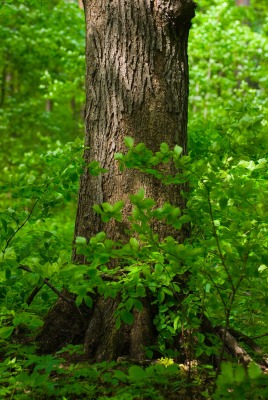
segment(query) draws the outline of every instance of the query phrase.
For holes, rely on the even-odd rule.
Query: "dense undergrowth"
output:
[[[187,195],[187,209],[183,212],[167,203],[156,210],[154,200],[145,198],[142,190],[131,197],[133,206],[131,239],[124,245],[115,243],[102,231],[87,244],[82,237],[77,240],[78,250],[87,256],[88,265],[73,266],[71,256],[79,177],[84,167],[81,160],[82,150],[83,57],[84,49],[83,16],[75,4],[55,1],[41,8],[36,2],[7,3],[0,16],[3,21],[0,44],[2,77],[0,118],[1,130],[1,203],[0,340],[0,397],[4,399],[176,399],[266,399],[268,395],[268,380],[265,370],[264,354],[268,351],[267,317],[268,241],[267,85],[264,61],[267,54],[267,23],[265,2],[254,2],[249,8],[235,7],[232,2],[215,1],[199,1],[199,9],[192,28],[189,47],[191,83],[189,113],[189,155],[181,157],[181,148],[169,149],[164,143],[156,154],[129,138],[125,139],[126,153],[116,155],[121,168],[136,168],[159,179],[167,184],[189,181],[190,191]],[[159,333],[158,360],[151,359],[155,349],[147,349],[148,362],[139,366],[129,360],[89,365],[83,357],[81,345],[70,345],[53,355],[41,356],[36,354],[34,338],[50,306],[54,303],[63,287],[77,294],[77,304],[84,302],[91,307],[95,292],[114,297],[120,292],[122,301],[116,314],[117,324],[132,324],[133,310],[142,308],[141,299],[149,290],[159,311],[154,321]],[[214,327],[222,326],[226,329],[234,329],[253,339],[259,347],[243,344],[252,360],[246,369],[230,355],[217,335],[210,334],[209,339],[200,330],[200,314],[209,319]],[[151,218],[162,220],[179,230],[186,222],[191,224],[191,237],[183,244],[179,244],[171,236],[159,243],[157,235],[150,227]],[[190,360],[186,364],[174,350],[173,342],[181,330],[191,331]],[[107,204],[95,208],[105,222],[111,218],[120,219],[123,203]],[[119,260],[120,270],[125,272],[119,280],[110,280],[106,277],[119,271],[107,269],[106,264],[112,258]],[[162,172],[164,163],[176,164],[178,173],[170,177]],[[181,288],[178,275],[189,274],[188,286]],[[96,162],[88,166],[92,174],[104,173]],[[90,284],[82,278],[86,275],[91,277]],[[221,373],[216,366],[221,362]],[[181,295],[183,300],[176,309]]]

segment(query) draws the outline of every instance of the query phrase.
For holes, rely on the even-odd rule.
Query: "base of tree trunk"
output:
[[[131,326],[121,323],[121,327],[117,329],[114,314],[119,304],[119,300],[115,299],[99,297],[94,303],[93,309],[89,309],[84,305],[78,309],[73,302],[69,303],[60,298],[49,312],[44,325],[36,338],[38,345],[38,352],[41,354],[49,354],[54,353],[70,343],[83,343],[86,357],[89,361],[98,362],[115,360],[121,357],[126,357],[138,360],[145,359],[145,351],[147,346],[155,345],[157,340],[157,333],[153,322],[153,311],[150,302],[146,299],[143,300],[143,310],[134,312],[134,322]]]
[[[92,362],[99,362],[123,359],[131,360],[140,363],[146,360],[146,347],[156,345],[158,335],[153,322],[155,312],[148,297],[143,299],[143,310],[134,312],[134,322],[131,326],[121,323],[120,329],[116,329],[116,320],[114,314],[121,300],[117,299],[98,297],[95,301],[92,309],[84,305],[77,307],[74,301],[68,302],[62,298],[58,300],[49,312],[44,325],[36,338],[39,354],[52,354],[69,344],[84,344],[84,358]],[[224,343],[225,353],[236,359],[245,366],[255,359],[263,370],[268,369],[268,358],[254,341],[247,336],[233,329],[226,330],[221,327],[213,327],[210,321],[203,316],[200,327],[200,331],[205,334],[216,334]],[[252,349],[257,357],[251,357],[239,342],[244,342]],[[185,360],[179,362],[189,362],[184,346],[178,350],[180,341],[178,337],[176,350],[185,355]],[[224,360],[218,360],[217,364]]]
[[[117,358],[126,356],[140,360],[145,358],[145,348],[156,343],[157,336],[155,328],[152,323],[153,317],[152,308],[149,302],[145,300],[143,302],[143,310],[139,312],[135,311],[134,314],[135,319],[133,325],[127,325],[122,323],[120,328],[116,330],[116,323],[114,315],[119,303],[119,299],[107,299],[99,298],[94,307],[93,314],[88,325],[85,337],[85,353],[88,358],[93,359],[98,362],[116,360]]]
[[[37,336],[36,341],[38,345],[38,354],[52,354],[71,343],[81,343],[83,342],[88,321],[92,312],[91,310],[85,307],[78,308],[74,301],[67,302],[63,298],[59,298],[48,313],[43,326]],[[67,296],[71,298],[70,295]]]

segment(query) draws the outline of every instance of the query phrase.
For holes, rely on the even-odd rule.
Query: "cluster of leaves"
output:
[[[68,400],[83,399],[111,399],[130,400],[140,398],[163,400],[169,399],[174,400],[178,398],[178,394],[183,398],[210,398],[215,400],[224,399],[250,400],[254,398],[265,399],[267,395],[267,381],[259,368],[256,364],[251,363],[247,371],[241,366],[228,363],[223,364],[222,372],[218,380],[218,388],[212,396],[208,393],[212,382],[210,377],[211,373],[209,366],[195,366],[192,372],[192,381],[190,386],[188,380],[188,371],[185,366],[175,364],[168,359],[160,359],[157,363],[144,367],[133,365],[125,361],[90,365],[84,362],[77,363],[69,360],[75,355],[82,354],[83,350],[79,345],[69,345],[54,355],[41,356],[35,355],[35,346],[13,345],[6,350],[6,357],[0,367],[0,381],[1,385],[0,392],[2,398],[12,398],[16,400],[26,400],[35,398],[42,399],[57,399]],[[196,397],[202,390],[201,397]],[[68,353],[69,361],[65,358]]]
[[[36,355],[34,347],[24,346],[19,347],[12,345],[8,351],[8,356],[1,365],[0,381],[1,385],[0,394],[2,398],[11,398],[21,400],[26,400],[34,398],[43,399],[61,399],[65,400],[80,399],[99,399],[103,400],[110,399],[130,400],[140,398],[142,392],[143,398],[160,400],[177,398],[178,390],[182,395],[187,395],[187,374],[178,365],[169,363],[164,359],[155,364],[145,367],[130,364],[126,362],[114,362],[90,365],[85,363],[78,364],[68,362],[62,357],[67,351],[69,355],[81,353],[81,346],[70,345],[59,352],[54,356],[49,355],[40,357]],[[191,393],[195,393],[200,383],[197,377],[192,386]]]
[[[159,333],[158,351],[168,358],[179,355],[170,350],[179,332],[186,329],[192,332],[192,359],[220,354],[221,344],[214,336],[207,339],[199,332],[200,314],[208,317],[214,326],[237,327],[250,336],[264,335],[267,318],[268,243],[267,124],[267,79],[263,63],[267,45],[265,12],[268,6],[262,1],[252,1],[252,8],[234,7],[232,1],[200,0],[200,10],[194,23],[189,48],[191,71],[189,143],[190,156],[181,156],[180,146],[170,149],[164,142],[155,154],[142,143],[135,144],[132,138],[125,138],[127,153],[116,156],[121,168],[135,168],[160,180],[166,185],[190,182],[190,192],[187,196],[187,209],[183,211],[167,203],[157,208],[154,199],[146,198],[142,189],[130,198],[133,207],[129,242],[124,244],[114,241],[101,231],[88,242],[83,238],[77,238],[77,249],[87,258],[87,265],[74,265],[70,262],[78,178],[82,170],[80,141],[65,144],[77,136],[81,126],[79,117],[83,95],[84,30],[82,14],[75,3],[51,0],[46,7],[38,0],[14,2],[8,1],[0,9],[0,19],[6,9],[0,36],[1,71],[0,124],[4,133],[0,163],[3,168],[1,183],[0,243],[1,247],[0,297],[2,360],[0,378],[2,398],[26,399],[33,398],[93,399],[176,398],[178,393],[189,398],[195,394],[194,386],[200,386],[204,398],[209,396],[202,383],[206,381],[206,367],[201,367],[198,374],[192,374],[192,393],[187,392],[189,381],[176,364],[167,368],[162,365],[152,365],[147,368],[112,363],[92,366],[68,364],[60,355],[37,357],[33,347],[14,343],[31,339],[42,322],[42,316],[57,297],[43,282],[47,279],[60,291],[63,286],[76,295],[77,306],[83,302],[91,308],[95,293],[108,297],[122,296],[115,318],[117,325],[133,323],[133,311],[143,309],[142,300],[149,293],[158,311],[154,321]],[[267,381],[255,364],[250,365],[247,373],[241,366],[223,365],[213,398],[240,399],[267,398]],[[160,242],[152,220],[162,221],[178,232],[188,223],[191,228],[191,237],[181,245],[171,235]],[[123,201],[113,204],[97,204],[94,208],[104,222],[122,219]],[[87,168],[93,176],[106,172],[94,161]],[[169,176],[162,166],[173,162],[178,172]],[[40,290],[31,305],[28,301],[36,287]],[[66,351],[69,355],[79,350],[71,346]],[[114,260],[117,266],[111,270],[108,266]],[[147,349],[148,359],[155,349]],[[267,347],[265,336],[261,343]]]
[[[3,171],[1,186],[1,202],[5,209],[0,214],[0,221],[1,271],[0,275],[1,279],[0,296],[3,302],[4,309],[13,310],[18,309],[19,305],[26,303],[27,299],[35,285],[39,286],[43,285],[43,278],[50,278],[58,273],[64,263],[69,261],[71,249],[71,236],[73,235],[75,212],[72,202],[76,197],[78,189],[78,178],[82,170],[81,154],[82,146],[79,140],[64,146],[58,141],[57,146],[53,145],[53,150],[49,150],[38,158],[33,158],[33,153],[26,153],[16,171],[7,169]],[[53,301],[48,294],[48,292],[43,290],[42,295],[43,303]],[[24,264],[30,269],[31,273],[21,269]],[[62,214],[63,207],[66,214]]]
[[[266,157],[254,161],[244,155],[224,153],[218,142],[211,145],[215,151],[206,158],[193,160],[188,156],[178,157],[178,149],[170,150],[164,144],[155,155],[141,143],[136,146],[126,138],[129,149],[127,155],[119,154],[121,167],[135,168],[155,176],[155,170],[159,171],[156,164],[162,164],[164,153],[166,161],[173,160],[180,172],[165,179],[166,184],[177,183],[179,175],[181,181],[189,180],[192,184],[193,189],[187,204],[187,212],[182,215],[180,209],[167,203],[156,209],[154,199],[146,198],[142,189],[135,195],[129,196],[133,206],[131,221],[131,238],[128,244],[123,245],[108,238],[104,232],[100,232],[87,243],[85,238],[77,238],[78,251],[85,255],[89,265],[69,268],[63,272],[76,277],[71,285],[70,289],[77,294],[79,304],[83,299],[89,303],[88,292],[96,287],[101,295],[116,297],[120,291],[123,300],[116,315],[126,323],[132,323],[131,309],[140,309],[141,305],[137,298],[146,296],[148,289],[154,296],[160,313],[155,322],[165,341],[175,335],[184,327],[198,329],[200,321],[198,317],[202,311],[217,325],[228,324],[238,324],[249,333],[248,322],[250,318],[260,333],[264,330],[267,317],[266,311],[261,305],[267,302],[266,284],[268,227],[267,196],[268,192],[267,179],[268,166]],[[188,242],[179,245],[173,237],[168,237],[161,241],[152,227],[152,220],[164,221],[176,229],[181,229],[182,225],[191,221],[192,235]],[[112,219],[121,220],[122,201],[112,205],[106,204],[94,207],[105,223]],[[119,277],[109,283],[101,278],[103,273]],[[116,259],[118,267],[111,270],[107,266],[112,259]],[[205,351],[202,335],[197,335],[201,345],[198,355]],[[82,283],[80,278],[87,274],[91,281]],[[173,310],[173,305],[181,303],[182,311]],[[190,273],[186,287],[183,277],[186,273]],[[141,164],[138,155],[145,155]],[[260,123],[260,135],[265,127]],[[181,294],[185,299],[181,302],[178,298]]]
[[[253,120],[267,108],[267,78],[265,61],[268,47],[267,36],[267,3],[253,0],[251,7],[235,7],[233,0],[224,1],[218,0],[208,1],[200,0],[199,6],[203,12],[198,13],[193,22],[193,28],[190,32],[189,48],[190,82],[189,131],[190,150],[195,154],[206,154],[211,142],[220,135],[225,136],[230,122],[229,117],[232,110],[241,112],[238,119],[244,117],[243,121],[237,122],[242,135],[239,135],[241,144],[248,133],[254,141],[254,131],[250,132],[250,125],[253,125]],[[253,144],[252,152],[258,151],[259,141]],[[264,136],[264,142],[267,143],[267,136]],[[259,111],[254,112],[254,108],[259,109]]]
[[[83,14],[76,4],[70,2],[54,0],[47,2],[33,1],[2,1],[0,7],[0,19],[1,23],[0,40],[0,110],[1,144],[0,164],[11,167],[20,163],[22,152],[31,151],[39,154],[43,152],[47,144],[59,140],[63,143],[73,140],[83,131],[81,114],[84,100],[84,37]]]

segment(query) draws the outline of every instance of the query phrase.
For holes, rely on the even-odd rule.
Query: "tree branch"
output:
[[[45,284],[55,293],[56,293],[58,297],[60,297],[69,303],[74,303],[74,300],[66,296],[61,292],[53,285],[51,284],[47,278],[42,278],[44,283]],[[33,272],[29,267],[22,265],[21,265],[17,268],[24,270],[28,272],[33,273]],[[33,294],[36,290],[35,296],[38,293],[41,288],[41,286],[37,292],[37,288],[32,292]],[[32,302],[33,298],[31,301]]]

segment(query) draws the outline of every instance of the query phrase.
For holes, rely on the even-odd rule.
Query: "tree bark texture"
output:
[[[190,0],[154,0],[137,0],[133,1],[117,0],[101,0],[97,1],[85,0],[86,30],[86,63],[87,67],[86,78],[86,112],[85,119],[86,127],[85,152],[84,156],[86,163],[96,160],[109,172],[101,176],[93,177],[87,172],[81,177],[78,209],[76,222],[75,235],[88,238],[103,229],[99,216],[94,213],[91,206],[105,202],[114,203],[119,200],[125,201],[124,223],[111,222],[105,225],[105,232],[114,239],[122,239],[125,234],[127,216],[132,212],[128,194],[136,193],[143,186],[147,197],[153,197],[160,205],[167,201],[179,206],[184,206],[177,187],[160,185],[158,181],[137,172],[128,170],[121,173],[114,159],[115,152],[125,152],[124,136],[132,136],[136,143],[143,142],[153,151],[157,151],[162,142],[167,142],[172,149],[178,143],[186,153],[187,141],[188,77],[187,42],[191,19],[194,15],[194,3]],[[74,261],[83,261],[79,256],[74,255]],[[157,232],[164,237],[168,232]],[[162,226],[157,229],[166,230]]]
[[[135,194],[140,188],[144,188],[146,197],[153,197],[159,207],[166,201],[183,208],[184,203],[177,185],[164,186],[151,176],[147,176],[134,170],[120,171],[114,156],[117,152],[125,152],[124,136],[132,136],[136,143],[144,142],[151,150],[158,151],[161,143],[166,142],[172,148],[177,144],[187,151],[188,70],[187,49],[188,35],[195,8],[193,0],[84,0],[84,6],[86,22],[86,95],[85,122],[86,128],[84,157],[86,164],[96,160],[109,172],[96,177],[90,175],[87,169],[81,179],[75,231],[75,237],[80,236],[88,239],[103,229],[111,239],[125,241],[127,236],[128,218],[131,212],[130,194]],[[98,361],[114,359],[120,356],[128,355],[135,359],[144,357],[144,346],[155,343],[156,333],[153,324],[153,312],[149,298],[143,299],[143,310],[135,313],[135,320],[132,326],[124,326],[117,332],[113,315],[120,300],[97,298],[91,312],[85,335],[85,350],[88,358]],[[99,217],[92,209],[93,205],[108,202],[112,204],[120,200],[125,202],[122,222],[111,221],[104,226]],[[153,227],[162,238],[170,234],[170,230],[164,224],[154,223]],[[78,263],[86,263],[85,258],[74,251],[73,260]],[[73,316],[73,310],[70,306],[69,316]],[[184,240],[178,234],[177,240]],[[65,305],[64,315],[68,315]],[[51,323],[48,316],[47,327]],[[44,341],[41,335],[41,346]]]

